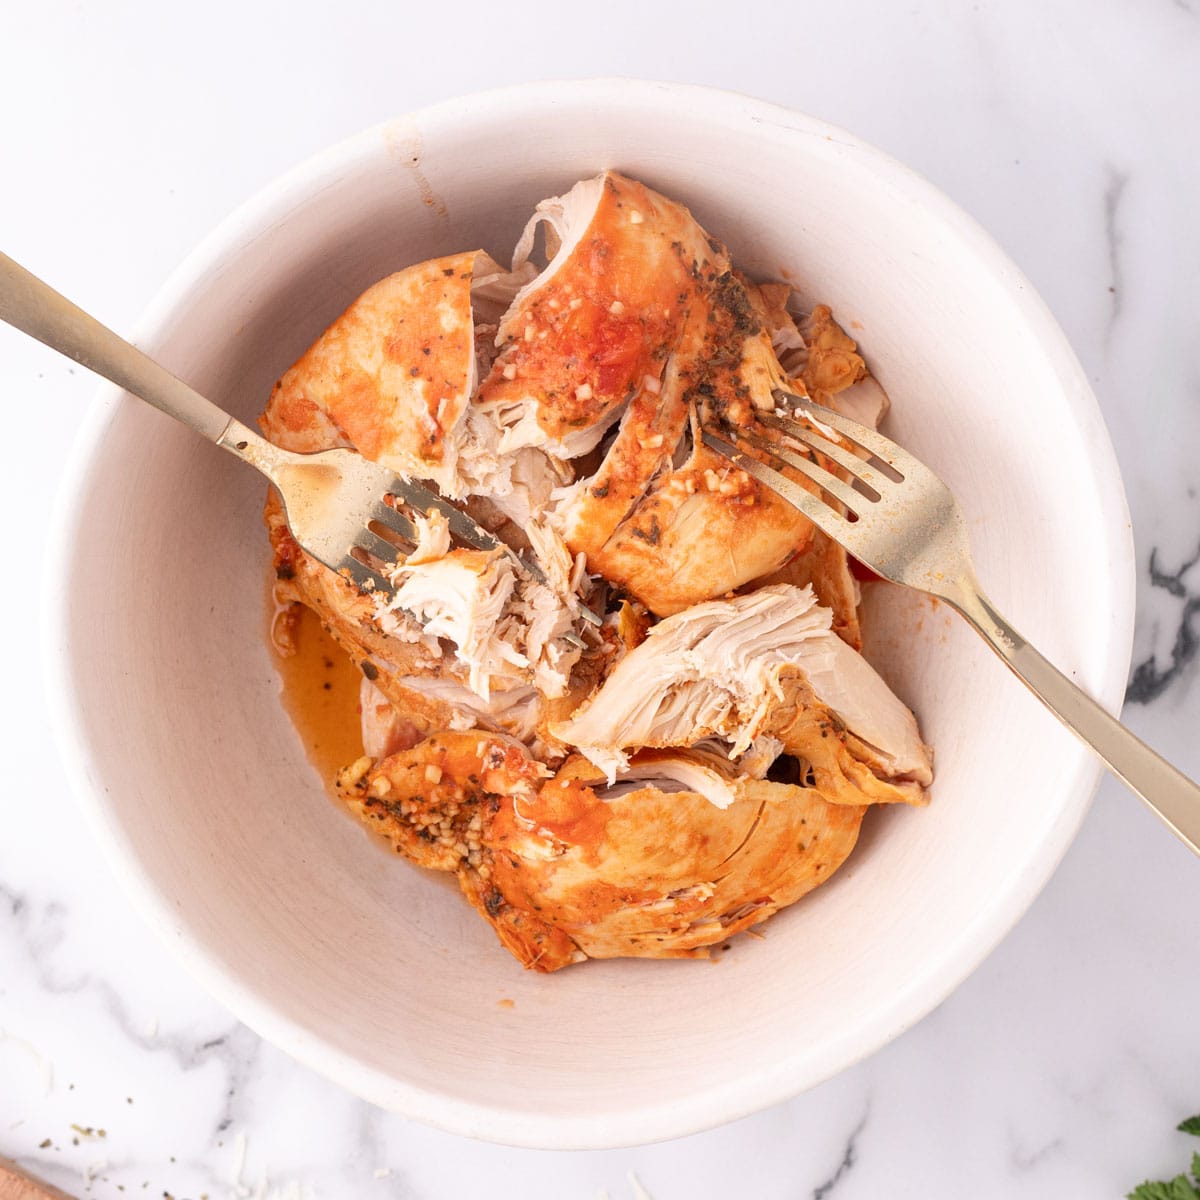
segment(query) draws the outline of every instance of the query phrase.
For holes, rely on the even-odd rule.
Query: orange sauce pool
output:
[[[289,638],[296,648],[293,654],[281,653],[277,627],[273,624],[271,642],[282,685],[281,700],[302,741],[308,758],[331,793],[336,772],[359,758],[363,753],[359,712],[360,672],[324,629],[316,615],[305,606],[298,605],[273,617],[274,622],[287,621]]]
[[[359,699],[362,675],[348,656],[327,633],[314,613],[302,604],[279,609],[269,589],[269,640],[281,683],[281,701],[303,743],[308,761],[317,771],[329,796],[349,821],[355,819],[337,795],[334,782],[337,772],[363,755]],[[368,834],[368,842],[394,860],[397,856],[390,840],[356,821],[357,826]],[[458,884],[453,874],[421,872],[429,877],[423,886],[440,885],[457,892]],[[283,654],[280,643],[294,645],[295,653]]]

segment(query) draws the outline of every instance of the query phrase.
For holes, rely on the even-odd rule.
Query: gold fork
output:
[[[538,567],[527,563],[467,515],[418,482],[404,478],[346,448],[301,455],[281,449],[207,399],[5,255],[0,252],[0,318],[144,400],[262,472],[278,490],[292,534],[303,549],[326,566],[350,578],[362,590],[389,597],[395,592],[388,570],[402,551],[387,535],[412,543],[417,533],[412,521],[388,500],[423,513],[440,512],[457,542],[482,550],[506,549],[522,570],[541,577]]]
[[[1200,855],[1200,787],[1155,753],[1057,669],[1015,631],[984,594],[975,576],[964,517],[951,491],[930,469],[885,436],[805,397],[777,391],[782,411],[757,415],[759,420],[795,444],[795,449],[747,431],[722,428],[721,432],[806,475],[825,495],[816,495],[709,428],[701,431],[704,444],[788,501],[868,568],[887,580],[937,596],[963,615],[1022,682],[1171,828],[1195,852]],[[846,474],[842,478],[819,463],[818,453]],[[834,438],[858,448],[857,454]]]

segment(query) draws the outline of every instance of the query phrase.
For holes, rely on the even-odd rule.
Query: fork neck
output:
[[[968,571],[948,582],[934,594],[959,612],[989,643],[1000,656],[1011,663],[1016,655],[1029,645],[996,608],[983,591],[973,573]]]
[[[295,457],[291,453],[272,444],[256,431],[235,418],[230,418],[226,428],[213,440],[216,444],[258,470],[274,482],[279,467]]]

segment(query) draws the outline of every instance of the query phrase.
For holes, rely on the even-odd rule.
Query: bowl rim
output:
[[[1082,823],[1101,776],[1100,762],[1081,745],[1074,746],[1062,790],[1066,799],[1034,862],[1012,882],[1002,904],[994,905],[916,984],[903,990],[888,1008],[855,1030],[854,1045],[835,1068],[799,1079],[784,1060],[769,1073],[744,1077],[680,1101],[658,1102],[599,1117],[497,1108],[404,1083],[340,1051],[228,972],[143,869],[129,840],[105,800],[106,790],[92,757],[88,729],[68,651],[72,596],[60,582],[68,578],[86,478],[126,393],[105,383],[96,394],[70,448],[52,516],[43,580],[43,663],[50,720],[72,790],[120,886],[177,960],[205,990],[255,1032],[320,1074],[366,1100],[451,1133],[527,1148],[598,1149],[657,1142],[709,1129],[791,1098],[870,1056],[928,1014],[973,972],[1023,916],[1061,861]],[[966,243],[1022,312],[1045,357],[1073,387],[1062,387],[1063,397],[1085,441],[1111,565],[1110,634],[1096,650],[1097,699],[1110,711],[1119,712],[1132,655],[1135,581],[1132,529],[1118,464],[1102,413],[1074,352],[1041,297],[989,234],[943,193],[912,169],[837,126],[782,106],[727,89],[618,77],[545,80],[468,93],[378,123],[307,157],[231,211],[176,267],[138,321],[133,341],[152,347],[188,295],[220,262],[234,259],[319,180],[376,151],[381,133],[399,119],[468,121],[477,109],[527,111],[551,103],[595,112],[614,100],[667,109],[682,105],[708,119],[739,120],[772,132],[834,140],[887,180],[896,193],[932,213]]]

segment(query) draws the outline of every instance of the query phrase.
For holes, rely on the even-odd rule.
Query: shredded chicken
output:
[[[627,766],[630,747],[691,746],[709,737],[728,742],[730,758],[739,758],[769,728],[774,714],[794,703],[795,681],[802,678],[830,720],[824,722],[828,737],[842,741],[846,734],[872,750],[873,765],[890,778],[926,785],[931,781],[931,762],[911,714],[867,663],[831,631],[831,612],[816,603],[812,590],[776,584],[727,601],[708,601],[662,621],[610,673],[601,688],[568,720],[552,727],[556,737],[576,747],[613,782]]]
[[[828,878],[850,853],[869,804],[926,801],[932,761],[912,715],[859,653],[858,585],[844,550],[815,530],[800,513],[701,444],[701,424],[779,437],[757,414],[775,408],[777,389],[806,394],[874,426],[888,402],[852,340],[824,306],[793,314],[787,285],[748,281],[684,206],[611,171],[538,204],[507,270],[481,249],[421,263],[382,280],[353,303],[276,384],[260,423],[273,442],[301,452],[347,445],[407,476],[425,479],[528,558],[528,572],[508,553],[455,547],[444,517],[414,513],[415,540],[396,547],[391,597],[363,592],[301,551],[274,496],[265,506],[280,603],[306,603],[362,672],[363,756],[340,772],[336,787],[352,812],[419,865],[455,873],[465,894],[522,964],[544,972],[599,956],[692,957],[787,905]],[[546,247],[543,266],[534,262],[539,231]]]

